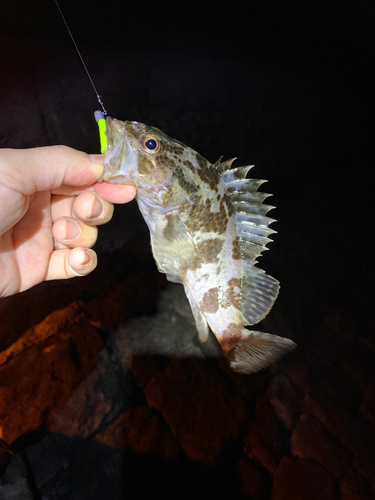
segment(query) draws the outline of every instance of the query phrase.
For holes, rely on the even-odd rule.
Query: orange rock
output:
[[[279,466],[274,477],[272,496],[272,500],[339,500],[341,496],[339,490],[338,485],[332,476],[327,472],[325,468],[312,459],[303,459],[284,457]]]
[[[159,412],[146,406],[142,406],[127,410],[106,430],[96,435],[95,440],[100,443],[114,448],[123,449],[128,449],[136,453],[146,455],[159,455],[169,459],[174,459],[179,457],[179,450],[177,445],[167,426],[163,421]]]
[[[35,431],[44,426],[48,426],[49,419],[66,405],[75,387],[89,375],[95,365],[97,352],[101,349],[102,342],[95,329],[88,324],[77,304],[72,304],[66,308],[53,313],[42,322],[27,332],[24,337],[11,346],[4,355],[0,371],[0,423],[3,439],[10,444],[21,435]]]

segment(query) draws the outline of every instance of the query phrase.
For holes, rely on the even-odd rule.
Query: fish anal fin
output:
[[[245,325],[253,325],[263,320],[272,307],[278,295],[280,286],[278,281],[273,277],[268,275],[262,270],[245,261],[241,263],[242,267],[241,294],[241,308],[242,320]]]
[[[244,374],[249,374],[257,372],[265,368],[287,353],[294,349],[296,345],[292,340],[267,333],[252,331],[248,331],[249,335],[245,338],[239,341],[227,354],[230,366],[233,371]]]

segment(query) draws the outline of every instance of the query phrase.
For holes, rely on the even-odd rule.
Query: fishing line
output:
[[[88,77],[94,90],[97,97],[97,99],[103,110],[104,115],[108,115],[106,110],[99,94],[95,86],[90,74],[88,70],[81,54],[79,50],[65,18],[62,12],[58,2],[59,1],[55,0],[55,3],[59,11],[67,30],[73,43]]]

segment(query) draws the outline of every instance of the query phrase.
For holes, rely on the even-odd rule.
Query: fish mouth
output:
[[[106,123],[106,132],[108,143],[105,153],[105,157],[103,161],[104,171],[102,179],[107,182],[120,184],[135,185],[134,181],[132,179],[132,165],[136,159],[132,148],[128,138],[127,131],[120,121],[107,116]]]

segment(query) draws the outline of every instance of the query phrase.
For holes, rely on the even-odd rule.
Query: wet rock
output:
[[[352,467],[348,467],[345,471],[341,479],[340,483],[342,495],[342,500],[359,500],[357,499],[366,500],[372,500],[375,498],[372,495],[370,486],[366,479],[354,469]]]
[[[317,418],[330,432],[334,436],[343,444],[353,450],[356,447],[358,440],[363,434],[365,427],[365,421],[359,414],[350,414],[324,391],[318,388],[311,396],[306,398],[304,404],[305,412]]]
[[[37,491],[36,498],[47,498],[53,500],[61,498],[93,499],[108,498],[120,499],[122,485],[120,475],[122,452],[96,443],[92,437],[84,439],[66,436],[62,434],[49,433],[38,442],[25,447],[25,454],[30,465],[33,482]]]
[[[272,477],[265,469],[260,470],[260,467],[255,465],[255,463],[247,458],[242,458],[236,466],[236,473],[240,479],[241,484],[240,491],[240,497],[245,499],[260,500],[269,497],[271,490]]]
[[[361,393],[356,383],[336,368],[333,368],[321,382],[320,387],[336,401],[341,406],[342,406],[350,413],[356,412],[362,397]]]
[[[95,440],[100,443],[113,448],[124,449],[130,450],[138,454],[149,455],[159,455],[169,459],[177,459],[180,453],[177,445],[167,426],[163,421],[159,412],[146,406],[140,406],[142,407],[132,408],[123,413],[111,426],[104,431],[96,435]]]
[[[244,450],[248,457],[256,460],[273,475],[275,472],[280,459],[280,454],[275,451],[272,440],[268,433],[257,424],[253,422],[250,422],[244,440]]]
[[[27,330],[19,339],[6,349],[0,353],[0,365],[4,365],[5,363],[26,350],[55,335],[62,329],[68,329],[75,323],[85,318],[82,302],[74,302],[65,308],[54,311],[41,322]]]
[[[302,411],[303,395],[300,390],[293,385],[288,377],[282,373],[274,377],[271,383],[271,387],[270,402],[277,416],[289,430],[292,430],[296,424]]]
[[[312,458],[325,467],[330,472],[337,477],[341,476],[344,470],[350,462],[352,454],[349,449],[344,446],[331,435],[319,420],[311,416],[304,414],[301,418],[292,435],[291,442],[291,450],[293,455],[302,458]]]
[[[271,370],[264,370],[250,375],[243,375],[233,372],[224,358],[218,359],[221,367],[234,382],[235,384],[235,392],[246,401],[255,397],[264,392],[267,388],[272,377],[272,373]]]
[[[322,360],[314,353],[306,349],[299,351],[297,355],[292,359],[286,370],[286,373],[290,378],[294,385],[300,389],[305,394],[310,394],[313,389],[318,385],[320,380],[323,376],[327,369]]]
[[[117,226],[126,231],[127,236],[131,235],[136,229],[119,220],[124,219],[124,212],[134,220],[134,209],[127,203],[125,207],[118,205],[111,223],[100,228],[100,235],[111,250],[107,255],[99,255],[98,265],[94,272],[80,279],[52,281],[44,282],[20,294],[4,298],[0,302],[0,317],[7,319],[0,324],[0,351],[3,351],[25,335],[26,331],[30,330],[33,326],[42,322],[55,311],[57,312],[66,308],[71,304],[79,300],[86,300],[100,294],[100,292],[116,283],[123,281],[129,274],[139,272],[142,268],[139,258],[130,252],[122,251],[114,251],[115,246],[113,239],[118,245],[120,238],[117,230],[116,239],[107,226],[112,226],[112,232],[115,232],[113,225],[117,219]],[[94,249],[98,252],[101,245],[96,244]]]
[[[123,409],[131,405],[134,399],[133,389],[135,385],[130,378],[125,366],[110,357],[107,349],[102,349],[97,356],[97,362],[91,373],[73,391],[69,400],[63,409],[49,418],[48,425],[49,432],[60,433],[68,436],[86,438],[100,429],[105,428],[120,415]]]
[[[28,482],[28,475],[26,467],[21,457],[17,456],[8,466],[4,474],[1,479],[0,486],[0,500],[33,500],[33,496],[30,490]]]
[[[16,354],[0,366],[0,416],[3,438],[6,442],[10,443],[23,434],[32,432],[47,424],[50,418],[63,409],[69,400],[73,391],[92,371],[96,363],[96,357],[102,345],[102,341],[95,329],[88,324],[86,320],[81,318],[81,313],[72,313],[73,306],[52,315],[61,319],[57,327],[50,316],[34,330],[39,332],[37,338],[32,337],[34,344],[30,345],[30,336],[26,334],[27,344],[25,350],[20,350],[19,346],[10,346]],[[53,335],[48,336],[51,330]]]
[[[169,426],[177,442],[189,459],[195,462],[211,465],[215,463],[219,454],[227,442],[238,437],[244,418],[244,407],[242,399],[232,392],[231,387],[226,378],[217,367],[211,367],[207,361],[195,359],[173,359],[168,366],[148,383],[144,391],[149,406],[158,409]]]
[[[375,424],[375,377],[370,384],[364,389],[363,394],[363,399],[360,405],[359,409],[361,413],[366,419]]]
[[[334,330],[324,325],[317,330],[317,331],[314,335],[313,341],[309,348],[321,358],[326,365],[331,366],[338,360],[340,351],[343,346],[343,340],[336,334]]]
[[[156,358],[151,354],[137,354],[135,355],[127,354],[126,358],[127,364],[138,386],[142,389],[146,386],[151,379],[160,371],[160,364]]]
[[[354,341],[358,339],[358,334],[357,329],[355,324],[350,317],[350,316],[338,308],[335,309],[325,314],[324,319],[324,324],[336,333],[345,343]]]
[[[0,474],[2,474],[4,470],[7,466],[12,460],[15,456],[15,454],[10,447],[6,442],[0,439]]]
[[[358,384],[360,388],[365,388],[370,384],[374,377],[375,355],[367,346],[359,343],[352,343],[342,350],[340,357],[340,366],[344,373]]]
[[[172,283],[162,290],[158,284],[158,293],[154,297],[152,307],[138,315],[126,319],[121,325],[114,329],[114,336],[119,350],[128,361],[130,366],[134,366],[137,371],[137,376],[142,378],[140,362],[135,361],[137,357],[156,356],[156,360],[163,358],[204,358],[198,338],[197,332],[191,312],[182,307],[188,305],[182,285]],[[190,314],[185,317],[185,311]],[[144,377],[148,378],[147,372]],[[130,293],[137,293],[136,290]]]
[[[375,425],[368,423],[364,431],[355,444],[352,462],[354,469],[365,477],[369,482],[375,491],[375,456],[374,452],[375,448]]]
[[[338,486],[334,478],[328,473],[324,467],[312,459],[304,459],[284,457],[281,462],[274,476],[272,495],[272,500],[340,500],[340,494]]]
[[[144,273],[139,273],[130,276],[122,282],[104,291],[97,297],[88,303],[86,308],[90,316],[91,323],[96,327],[104,330],[111,331],[120,326],[128,316],[139,314],[141,313],[146,315],[155,310],[155,306],[159,289],[158,284],[148,275]]]
[[[256,459],[273,475],[284,453],[289,452],[289,432],[277,418],[270,403],[270,395],[271,389],[269,388],[263,395],[259,396],[256,403],[254,420],[249,423],[247,431],[244,438],[244,450],[249,458]]]

